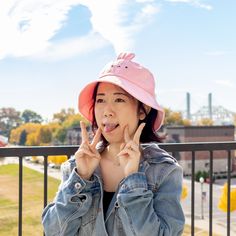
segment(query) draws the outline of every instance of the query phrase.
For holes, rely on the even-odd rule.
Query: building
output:
[[[74,128],[70,128],[67,130],[65,143],[68,145],[80,145],[82,140],[81,133],[81,128],[79,127],[72,127]],[[89,139],[91,140],[92,139],[92,135],[91,126],[87,126],[86,129],[89,135]]]
[[[235,128],[232,124],[228,126],[172,126],[166,127],[166,131],[167,137],[166,142],[175,143],[202,142],[213,142],[230,141],[234,141]],[[227,168],[227,159],[228,155],[227,151],[214,151],[213,154],[214,163],[213,166],[213,170],[214,174],[226,172]],[[210,152],[206,151],[199,151],[201,152],[196,152],[195,157],[195,171],[209,171],[209,162]],[[180,153],[175,153],[175,157],[183,168],[185,176],[191,174],[192,154],[188,152]],[[232,171],[236,171],[236,165],[235,152],[232,151],[231,156],[232,156],[231,169]]]

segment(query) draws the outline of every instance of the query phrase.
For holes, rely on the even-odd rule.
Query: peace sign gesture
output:
[[[145,125],[145,123],[141,123],[137,129],[134,135],[133,139],[132,140],[129,134],[128,126],[125,127],[124,132],[124,137],[125,143],[122,144],[120,148],[121,150],[119,154],[117,156],[119,160],[120,164],[123,168],[125,176],[126,177],[129,175],[138,171],[139,164],[141,155],[139,146],[140,142],[140,137],[143,129]]]
[[[78,174],[83,178],[89,180],[92,175],[94,171],[98,165],[101,159],[100,153],[96,150],[96,146],[100,139],[101,134],[101,130],[99,127],[91,143],[90,144],[89,139],[85,124],[85,123],[81,121],[80,123],[82,136],[82,142],[79,148],[75,154],[76,165]]]

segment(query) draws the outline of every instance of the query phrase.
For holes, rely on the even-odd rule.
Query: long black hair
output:
[[[161,136],[153,129],[155,120],[158,114],[158,111],[152,108],[151,109],[147,114],[147,111],[145,109],[144,104],[138,100],[138,108],[137,112],[140,112],[141,109],[145,114],[146,115],[144,119],[139,121],[138,125],[140,125],[142,123],[146,123],[146,124],[143,129],[140,138],[140,143],[154,142],[158,142],[159,143],[163,141],[164,137]],[[96,122],[94,109],[96,98],[99,83],[97,83],[94,90],[93,95],[93,106],[89,109],[92,109],[93,117],[92,125],[92,129],[93,133],[95,133],[98,127]],[[106,139],[105,139],[103,135],[101,135],[101,139],[104,145],[108,145],[108,143]]]

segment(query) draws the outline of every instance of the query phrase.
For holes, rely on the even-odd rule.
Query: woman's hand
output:
[[[141,123],[135,133],[133,138],[132,140],[129,134],[128,127],[128,126],[125,127],[124,132],[124,137],[125,143],[122,144],[120,148],[121,150],[119,154],[117,156],[119,160],[120,164],[123,168],[125,176],[126,177],[131,174],[137,172],[138,172],[139,164],[141,155],[140,150],[140,145],[139,147],[140,141],[140,137],[143,129],[145,125],[145,123]]]
[[[82,142],[79,148],[75,154],[76,165],[77,169],[77,173],[83,178],[89,180],[99,163],[101,159],[100,153],[96,150],[96,146],[100,139],[101,134],[101,130],[99,127],[91,143],[89,143],[89,138],[86,129],[85,123],[81,121],[80,123],[82,136]]]

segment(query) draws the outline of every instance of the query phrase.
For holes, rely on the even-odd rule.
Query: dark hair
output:
[[[146,116],[143,120],[139,120],[139,121],[138,125],[142,123],[145,123],[145,126],[142,132],[140,137],[140,141],[141,143],[152,142],[162,142],[164,138],[165,137],[162,137],[153,129],[156,117],[157,117],[158,113],[158,111],[152,108],[151,109],[147,115],[147,113],[142,102],[138,101],[139,102],[138,109],[138,113],[140,109],[144,112]]]
[[[145,127],[144,128],[140,137],[140,141],[141,143],[152,142],[162,142],[164,138],[157,134],[157,133],[153,128],[155,120],[158,114],[158,111],[152,108],[148,114],[147,113],[144,107],[144,104],[138,100],[138,108],[137,112],[141,111],[139,110],[141,109],[146,115],[145,119],[139,121],[138,125],[140,125],[142,123],[146,123]],[[98,89],[99,83],[97,83],[94,89],[93,96],[92,95],[93,101],[93,106],[89,109],[92,109],[93,117],[92,125],[92,129],[93,133],[95,133],[98,127],[96,122],[94,109],[96,98],[97,91]],[[101,139],[103,143],[103,145],[108,145],[108,143],[106,139],[105,139],[103,135],[101,135]]]

